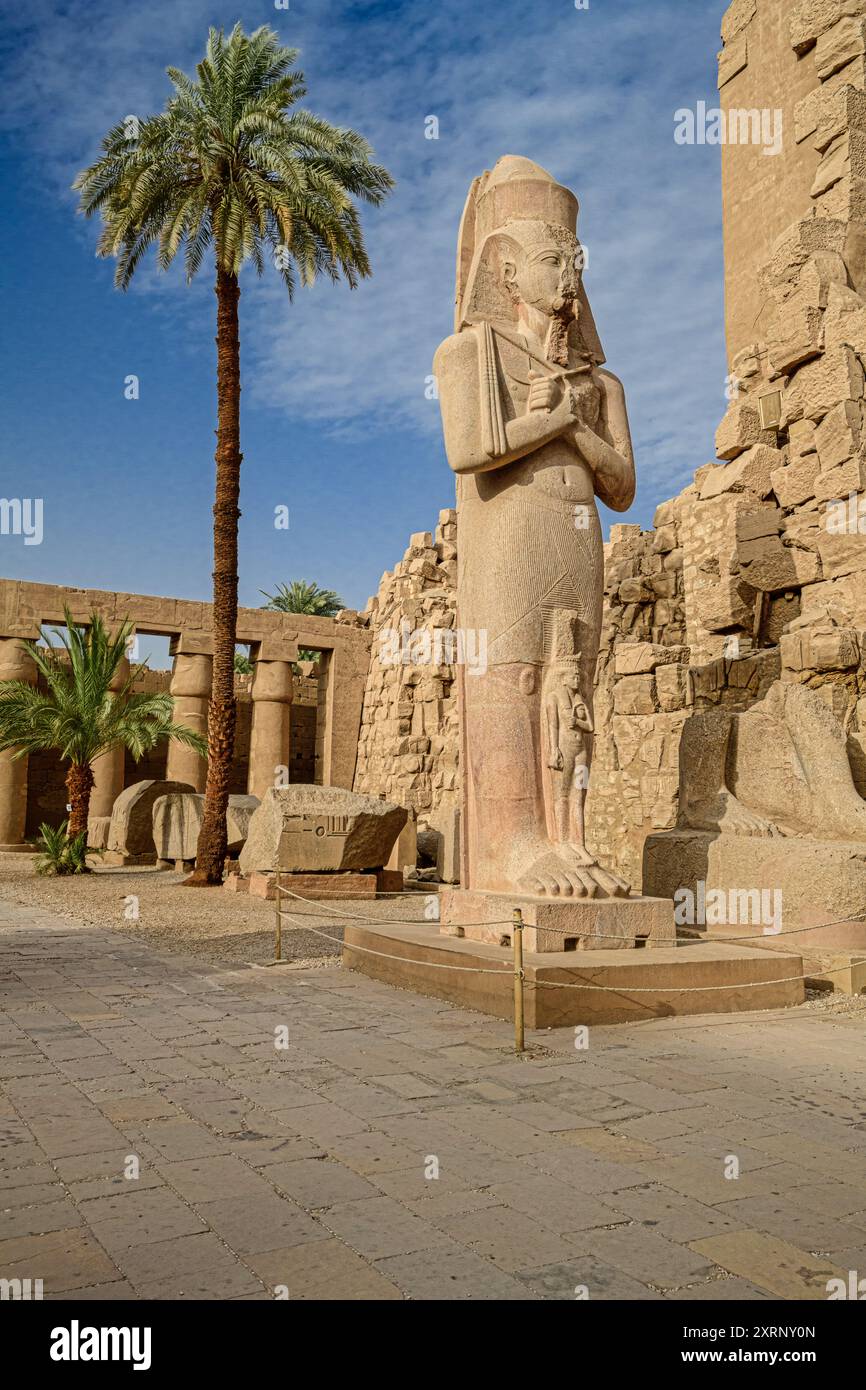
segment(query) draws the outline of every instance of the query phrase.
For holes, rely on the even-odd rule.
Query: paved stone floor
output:
[[[0,901],[0,1278],[42,1278],[46,1298],[381,1299],[610,1299],[825,1298],[828,1278],[866,1272],[866,1014],[817,1010],[593,1028],[583,1051],[568,1030],[532,1035],[529,1059],[515,1058],[508,1024],[390,988],[340,969],[225,969],[150,948],[118,931],[76,925],[32,909]]]

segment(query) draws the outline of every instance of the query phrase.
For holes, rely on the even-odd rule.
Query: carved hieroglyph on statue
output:
[[[625,896],[629,887],[595,860],[585,846],[583,808],[592,753],[592,690],[601,624],[604,551],[595,497],[618,512],[630,507],[634,493],[634,465],[623,387],[608,370],[582,280],[583,252],[576,235],[578,200],[537,164],[508,155],[472,183],[459,232],[455,333],[439,347],[435,362],[447,454],[458,481],[458,620],[461,630],[487,634],[487,669],[460,670],[464,779],[462,888],[563,899]]]

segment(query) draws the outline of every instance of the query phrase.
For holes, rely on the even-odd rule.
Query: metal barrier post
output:
[[[275,935],[274,958],[275,963],[282,961],[281,948],[281,923],[282,919],[281,884],[281,869],[277,867],[275,873]]]
[[[523,983],[524,979],[523,958],[523,943],[522,939],[523,923],[521,909],[515,908],[513,914],[513,926],[512,933],[514,964],[514,1013],[515,1047],[516,1052],[521,1053],[525,1050],[524,1025],[524,1004]]]

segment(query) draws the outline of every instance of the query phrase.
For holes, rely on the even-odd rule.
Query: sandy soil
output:
[[[31,855],[0,854],[0,898],[49,911],[77,922],[109,927],[152,943],[157,949],[178,949],[216,963],[266,963],[274,958],[274,903],[217,889],[184,889],[184,873],[143,868],[98,868],[88,876],[42,877],[35,875]],[[282,958],[298,964],[332,966],[339,957],[343,923],[351,916],[385,920],[423,920],[424,893],[413,893],[407,897],[345,902],[339,909],[324,903],[296,903],[286,899],[282,938]],[[138,920],[125,916],[137,898]]]

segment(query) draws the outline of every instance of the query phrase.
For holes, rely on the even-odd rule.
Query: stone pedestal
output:
[[[290,760],[290,710],[293,694],[293,675],[291,662],[281,660],[257,660],[251,694],[253,705],[248,778],[248,793],[262,800],[267,790],[275,786],[279,767],[288,768]]]
[[[181,650],[175,654],[170,691],[174,701],[174,720],[205,736],[207,732],[208,706],[211,692],[213,656],[200,653],[185,653]],[[207,764],[194,750],[175,741],[170,740],[166,768],[166,780],[186,783],[197,792],[205,791]]]
[[[27,786],[28,758],[13,759],[13,750],[0,752],[0,851],[9,852],[29,848],[24,843],[27,809]],[[36,669],[33,661],[21,645],[21,638],[0,638],[0,680],[23,680],[33,684],[36,680]]]
[[[440,892],[441,934],[502,946],[511,944],[514,908],[520,909],[524,926],[524,949],[537,953],[666,946],[674,945],[676,936],[672,902],[665,899],[633,896],[626,898],[560,899],[500,894],[477,890],[454,889]]]
[[[110,817],[114,802],[123,790],[125,759],[125,748],[121,745],[116,745],[95,759],[91,765],[94,777],[94,784],[91,792],[89,819],[95,821],[102,818]],[[124,657],[118,668],[110,687],[111,691],[115,693],[120,690],[128,678],[130,670],[130,662]],[[88,829],[89,843],[93,842]]]

